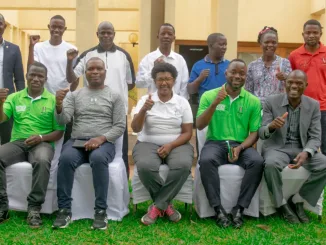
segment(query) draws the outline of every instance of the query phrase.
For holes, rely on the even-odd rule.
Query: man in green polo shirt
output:
[[[57,124],[54,116],[55,104],[55,97],[44,88],[44,84],[47,79],[47,68],[42,64],[38,62],[34,62],[29,68],[27,75],[27,88],[21,91],[12,94],[7,97],[8,89],[0,89],[0,123],[13,118],[14,121],[11,138],[11,142],[5,144],[0,146],[0,224],[9,219],[8,206],[8,200],[6,190],[6,181],[5,168],[16,163],[26,161],[30,162],[33,168],[32,181],[32,190],[27,198],[28,204],[28,213],[27,222],[32,228],[36,228],[43,224],[40,215],[41,206],[44,202],[50,174],[51,161],[54,155],[54,146],[53,142],[59,140],[63,135],[64,127]]]
[[[236,59],[231,61],[225,73],[227,81],[222,87],[205,92],[201,98],[196,121],[197,128],[201,130],[208,126],[206,141],[201,153],[199,163],[202,182],[209,202],[216,212],[217,216],[216,224],[224,228],[228,227],[232,223],[235,228],[240,228],[243,224],[243,210],[249,206],[262,177],[264,165],[264,160],[253,147],[258,138],[258,132],[261,122],[261,105],[259,99],[245,90],[243,86],[245,82],[247,71],[246,62]],[[236,205],[231,212],[231,220],[229,220],[225,211],[221,204],[220,195],[220,183],[218,171],[218,167],[224,164],[236,164],[245,169],[245,174],[242,181],[239,197]]]

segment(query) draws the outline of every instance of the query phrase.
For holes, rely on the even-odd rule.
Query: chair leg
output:
[[[185,210],[187,213],[188,209],[188,205],[189,204],[185,203]]]
[[[321,222],[322,222],[322,215],[318,215],[318,221]]]
[[[133,213],[135,216],[135,214],[137,210],[137,204],[134,204],[133,207]]]

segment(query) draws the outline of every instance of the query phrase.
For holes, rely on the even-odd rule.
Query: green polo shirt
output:
[[[27,93],[27,88],[18,92],[12,94],[8,96],[3,106],[4,112],[8,118],[13,117],[14,122],[11,135],[11,141],[15,141],[21,139],[26,139],[32,135],[45,135],[57,130],[62,130],[62,131],[66,128],[58,124],[56,120],[54,115],[55,105],[55,96],[53,95],[45,89],[40,97],[33,100]]]
[[[261,104],[259,99],[244,89],[243,87],[238,97],[231,103],[230,97],[228,95],[217,107],[208,126],[207,136],[206,136],[207,140],[231,140],[239,142],[243,142],[248,136],[250,132],[255,132],[259,130],[261,123]],[[207,91],[202,95],[197,114],[197,118],[208,108],[215,99],[221,88],[220,86],[219,88]]]

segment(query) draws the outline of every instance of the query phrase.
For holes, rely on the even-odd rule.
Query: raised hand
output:
[[[273,130],[281,128],[285,125],[285,119],[287,118],[288,114],[288,112],[285,112],[283,115],[276,118],[269,124],[269,129]]]
[[[5,88],[0,88],[0,103],[4,103],[8,95],[9,89]]]
[[[158,58],[154,61],[154,66],[159,63],[164,63],[165,61],[164,60],[164,56],[162,56]]]
[[[225,86],[222,86],[221,90],[219,91],[217,95],[216,100],[218,103],[218,104],[224,100],[228,95],[225,89]]]
[[[202,70],[199,76],[200,80],[200,81],[204,81],[209,75],[210,71],[210,69],[205,69],[203,70]]]
[[[30,45],[33,46],[38,42],[39,42],[40,38],[40,35],[31,35],[30,38]]]
[[[74,60],[77,56],[78,54],[78,50],[74,49],[69,49],[67,52],[67,59],[70,61]]]
[[[145,112],[149,110],[151,110],[152,106],[153,108],[154,102],[152,99],[152,94],[149,94],[148,98],[147,98],[145,103],[142,108],[142,110],[146,111]]]
[[[57,91],[56,94],[56,104],[57,106],[61,106],[65,97],[67,96],[65,95],[69,92],[69,88],[65,88],[67,89],[62,89]]]

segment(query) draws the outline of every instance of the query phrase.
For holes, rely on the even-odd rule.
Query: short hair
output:
[[[172,65],[168,63],[164,62],[165,63],[159,63],[157,64],[152,68],[151,75],[154,81],[156,79],[157,73],[162,72],[169,72],[174,79],[176,79],[178,74],[177,69]]]
[[[93,57],[89,59],[86,63],[86,70],[89,62],[94,60],[98,60],[102,62],[104,67],[105,67],[105,63],[104,60],[98,57]]]
[[[294,74],[301,73],[302,74],[306,82],[308,81],[308,79],[307,75],[304,71],[297,69],[292,71],[288,74],[287,78],[292,74],[293,74],[296,73]]]
[[[278,34],[277,30],[273,27],[270,27],[266,26],[259,32],[257,41],[260,45],[263,36],[268,33],[271,33],[276,35],[278,39]]]
[[[247,66],[244,60],[240,59],[236,58],[238,59],[234,59],[229,62],[231,63],[229,63],[227,68],[229,68],[230,65],[235,62],[239,62],[245,64],[243,65]]]
[[[5,18],[0,12],[0,19],[2,19],[5,23]]]
[[[40,62],[34,61],[33,63],[28,66],[27,74],[29,74],[29,72],[32,66],[39,67],[39,68],[43,68],[45,71],[45,75],[47,78],[47,72],[48,72],[47,68],[44,64]]]
[[[158,32],[159,34],[160,30],[163,26],[170,27],[173,29],[173,33],[175,34],[175,29],[173,25],[169,23],[164,23],[159,27]]]
[[[221,33],[214,33],[210,34],[207,38],[207,42],[208,46],[209,46],[213,45],[216,41],[222,37],[226,37]]]
[[[321,31],[323,28],[320,23],[320,22],[314,19],[309,19],[311,20],[306,21],[303,26],[303,31],[307,25],[317,25],[320,29]]]
[[[56,19],[63,20],[65,24],[66,22],[63,16],[59,15],[54,15],[56,16],[51,17],[50,21],[51,23],[51,20]]]

